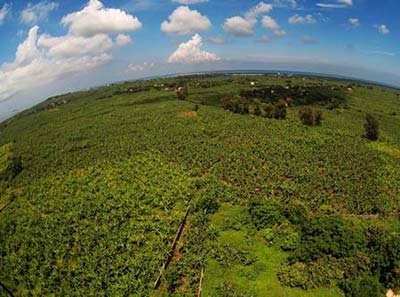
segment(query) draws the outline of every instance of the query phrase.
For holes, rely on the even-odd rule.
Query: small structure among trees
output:
[[[176,95],[178,100],[186,100],[189,94],[187,85],[182,85],[184,86],[177,87],[176,90]]]

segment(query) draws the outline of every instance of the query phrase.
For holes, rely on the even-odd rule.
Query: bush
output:
[[[375,141],[379,139],[379,123],[377,119],[371,114],[367,114],[366,117],[366,122],[364,125],[365,130],[365,134],[366,138],[372,141]]]
[[[264,112],[264,116],[267,118],[273,118],[275,113],[275,109],[273,105],[271,103],[267,103],[263,105]]]
[[[256,105],[255,109],[254,107],[254,115],[259,116],[263,115],[262,114],[262,111],[259,105]]]
[[[274,226],[275,224],[279,223],[284,219],[277,205],[274,201],[270,200],[264,201],[258,200],[254,200],[249,203],[249,210],[252,222],[258,230],[265,228]]]
[[[249,103],[246,98],[240,98],[239,101],[239,113],[243,115],[249,114]]]
[[[220,205],[215,196],[207,195],[205,196],[201,196],[198,201],[196,205],[196,211],[201,211],[207,214],[212,214],[218,211]]]
[[[315,109],[315,123],[316,125],[320,125],[322,124],[323,114],[322,110],[320,109]]]
[[[282,211],[284,215],[291,223],[296,224],[304,224],[306,221],[308,217],[308,210],[304,203],[303,203],[299,201],[295,201],[284,205]]]
[[[287,105],[286,101],[285,101],[281,99],[275,105],[275,113],[274,115],[275,119],[282,119],[282,120],[286,118],[287,112]]]
[[[311,289],[323,286],[327,286],[326,287],[334,285],[336,281],[343,279],[343,273],[338,262],[332,261],[319,260],[319,261],[309,263],[297,262],[291,265],[287,265],[280,268],[277,275],[280,282],[286,286],[295,287],[299,287],[305,289]]]
[[[299,116],[304,125],[313,126],[315,122],[314,113],[314,111],[312,107],[310,106],[305,106],[301,108],[299,112]]]
[[[349,278],[344,280],[339,283],[339,287],[345,292],[346,296],[353,297],[374,297],[385,296],[385,290],[377,277],[371,275],[365,274],[357,277]]]
[[[366,245],[365,235],[357,228],[340,217],[338,216],[317,216],[309,219],[302,225],[301,242],[291,258],[292,260],[306,262],[312,261],[329,256],[335,258],[352,257],[358,252],[363,250]]]
[[[317,125],[321,125],[322,121],[322,110],[320,109],[314,108],[310,106],[305,106],[300,109],[299,114],[300,119],[303,123],[304,124],[310,126]]]

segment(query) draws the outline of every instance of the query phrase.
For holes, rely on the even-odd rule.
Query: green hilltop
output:
[[[202,296],[383,296],[388,289],[400,289],[400,90],[354,82],[316,77],[264,75],[199,75],[121,83],[54,97],[0,124],[0,282],[16,296],[194,296],[201,291]],[[373,142],[365,137],[375,132],[378,140]],[[0,296],[7,296],[0,286]],[[366,124],[367,113],[372,119]]]

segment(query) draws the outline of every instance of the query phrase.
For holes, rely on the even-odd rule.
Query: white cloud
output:
[[[39,22],[40,21],[46,20],[50,12],[58,8],[59,4],[55,2],[49,2],[43,1],[33,5],[29,3],[26,8],[22,10],[20,18],[22,23],[29,24],[35,24]]]
[[[211,23],[209,19],[205,16],[201,15],[197,10],[192,10],[186,6],[180,6],[168,17],[169,21],[164,21],[161,25],[161,30],[167,33],[172,33],[182,35],[190,34],[196,32],[207,31],[211,27]]]
[[[200,3],[206,2],[209,0],[173,0],[173,2],[174,2],[185,5],[195,4]]]
[[[273,7],[279,8],[283,8],[288,7],[294,9],[298,7],[297,1],[295,0],[273,0],[272,3]]]
[[[55,57],[69,57],[80,56],[89,54],[93,54],[104,53],[111,49],[113,44],[111,39],[108,35],[102,34],[97,35],[90,37],[85,37],[69,35],[64,36],[60,37],[54,37],[44,34],[38,38],[37,46],[40,48],[45,49],[48,56]]]
[[[259,16],[272,10],[272,5],[264,2],[260,2],[255,6],[250,9],[245,15],[246,19],[255,19],[259,17]]]
[[[10,11],[10,5],[6,3],[5,3],[1,9],[0,10],[0,26],[4,21],[4,20]]]
[[[112,59],[109,54],[102,52],[89,55],[85,55],[65,57],[52,57],[46,48],[38,48],[38,41],[39,37],[38,34],[39,27],[35,26],[29,32],[27,39],[18,46],[14,63],[6,63],[0,66],[0,101],[6,100],[13,95],[20,91],[39,86],[44,85],[68,75],[79,73],[102,65]]]
[[[396,56],[396,53],[384,51],[378,50],[368,50],[363,52],[366,52],[364,53],[375,55],[392,56],[392,57]]]
[[[390,31],[386,25],[384,24],[382,24],[378,26],[378,29],[381,34],[385,35],[390,33]]]
[[[272,18],[269,16],[264,16],[262,19],[261,23],[264,28],[274,30],[278,30],[280,27],[276,21]]]
[[[105,8],[101,2],[97,0],[90,0],[86,7],[85,7],[80,11],[72,13],[64,17],[61,22],[64,26],[68,26],[71,34],[79,36],[90,37],[99,34],[120,33],[134,31],[141,28],[142,24],[137,18],[119,9],[109,8]]]
[[[316,22],[315,18],[311,15],[309,14],[305,16],[301,16],[297,14],[295,14],[295,15],[289,18],[288,21],[291,24],[312,24],[316,23]]]
[[[356,27],[360,26],[360,22],[358,18],[350,18],[349,17],[348,22],[350,26],[355,28]]]
[[[347,8],[353,6],[353,1],[351,0],[337,0],[336,3],[318,3],[315,5],[321,8]]]
[[[180,44],[178,48],[168,59],[168,63],[180,63],[184,64],[199,63],[203,63],[212,62],[220,60],[216,54],[205,51],[202,49],[203,45],[202,39],[200,35],[196,34],[189,40],[185,43]]]
[[[28,36],[17,48],[14,61],[10,63],[5,63],[0,66],[0,101],[6,100],[16,93],[38,87],[74,75],[80,74],[105,64],[112,59],[110,52],[115,45],[119,46],[126,44],[131,41],[130,36],[123,34],[117,35],[115,44],[114,44],[110,34],[134,30],[138,28],[139,21],[135,18],[118,9],[106,9],[98,0],[92,0],[83,10],[71,14],[63,19],[63,24],[69,26],[67,35],[55,37],[47,34],[39,34],[39,27],[35,26],[30,29]]]
[[[274,30],[274,35],[277,37],[282,37],[287,35],[286,31],[282,30],[276,30],[275,32]]]
[[[116,38],[116,44],[121,47],[126,45],[132,43],[132,40],[130,36],[125,34],[118,34]]]
[[[233,16],[235,17],[227,18],[225,21],[223,28],[226,32],[230,33],[236,36],[249,36],[253,35],[253,28],[256,23],[256,21],[252,19],[246,19],[240,16]]]
[[[223,25],[223,29],[227,32],[236,36],[249,36],[253,35],[253,28],[257,23],[257,19],[259,16],[272,10],[272,5],[264,2],[260,2],[255,6],[251,8],[245,13],[245,17],[240,16],[236,16],[232,17],[226,19]]]
[[[153,63],[144,62],[143,64],[139,65],[129,64],[127,68],[126,72],[131,73],[143,72],[147,70],[149,70],[155,66],[155,64]]]

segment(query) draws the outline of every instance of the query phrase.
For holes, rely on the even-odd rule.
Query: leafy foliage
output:
[[[367,114],[366,117],[366,122],[364,125],[365,130],[365,134],[366,138],[372,141],[375,141],[379,139],[379,123],[377,119],[371,114]]]

